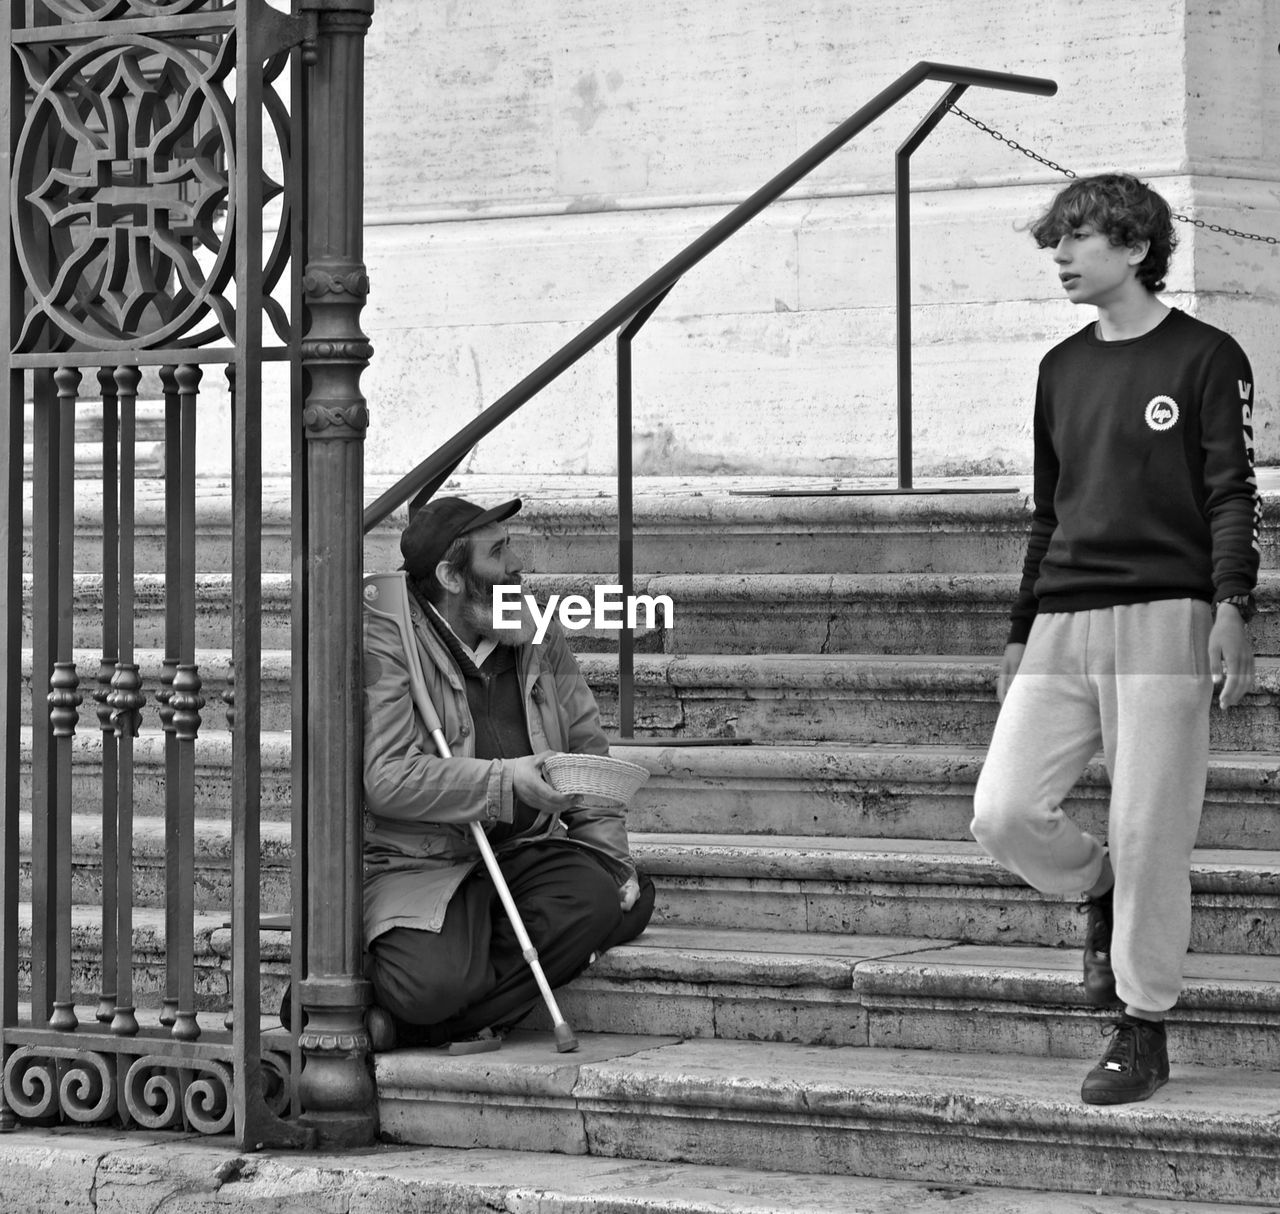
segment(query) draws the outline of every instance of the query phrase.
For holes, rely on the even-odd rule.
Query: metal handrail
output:
[[[370,531],[434,480],[446,478],[472,447],[608,336],[665,293],[689,270],[871,123],[924,82],[937,81],[953,86],[982,87],[1047,96],[1057,93],[1057,82],[1044,78],[920,61],[683,249],[471,421],[366,508],[363,515],[364,532]]]

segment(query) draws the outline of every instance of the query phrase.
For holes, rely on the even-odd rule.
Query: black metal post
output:
[[[968,88],[968,84],[954,84],[932,108],[897,150],[895,157],[895,219],[896,275],[898,457],[898,489],[906,490],[913,487],[912,414],[911,279],[910,214],[910,191],[909,164],[911,156]]]
[[[629,603],[634,590],[634,545],[632,423],[632,370],[631,341],[670,292],[671,287],[667,287],[633,316],[619,332],[617,344],[617,458],[619,531],[618,574],[624,601]],[[619,736],[624,739],[632,739],[634,732],[634,634],[625,624],[619,631],[619,671],[618,694]]]

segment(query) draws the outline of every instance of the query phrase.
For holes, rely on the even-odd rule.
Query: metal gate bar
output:
[[[112,675],[118,658],[119,614],[119,545],[118,474],[119,414],[114,367],[104,366],[97,371],[102,410],[102,528],[101,551],[102,589],[102,651],[95,693],[102,751],[101,824],[103,878],[101,989],[95,1021],[110,1026],[116,1003],[115,982],[118,964],[117,903],[114,875],[118,862],[118,742],[109,702]]]
[[[49,1024],[54,1030],[71,1031],[78,1026],[72,994],[72,760],[80,697],[73,651],[74,582],[73,543],[75,411],[81,372],[73,367],[62,367],[53,374],[56,395],[55,458],[49,463],[56,472],[52,495],[56,498],[51,534],[55,537],[56,657],[48,685],[49,721],[54,741],[55,761],[54,803],[57,871],[54,883],[56,893],[55,968],[55,998]],[[33,677],[33,696],[38,686]]]

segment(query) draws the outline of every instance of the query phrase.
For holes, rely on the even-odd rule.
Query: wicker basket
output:
[[[547,779],[557,791],[581,795],[585,804],[611,807],[626,806],[649,776],[648,769],[628,761],[598,755],[557,753],[546,760],[543,769]]]

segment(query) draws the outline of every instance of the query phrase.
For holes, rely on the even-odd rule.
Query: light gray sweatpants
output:
[[[1115,874],[1114,929],[1111,958],[1119,997],[1132,1013],[1161,1013],[1173,1006],[1180,992],[1191,919],[1189,865],[1201,814],[1207,775],[1211,677],[1207,650],[1213,610],[1205,601],[1182,599],[1036,617],[1021,664],[1003,703],[975,795],[974,836],[995,860],[1046,894],[1081,894],[1096,884],[1103,870],[1104,847],[1065,816],[1061,804],[1101,744],[1112,783],[1108,849]]]

